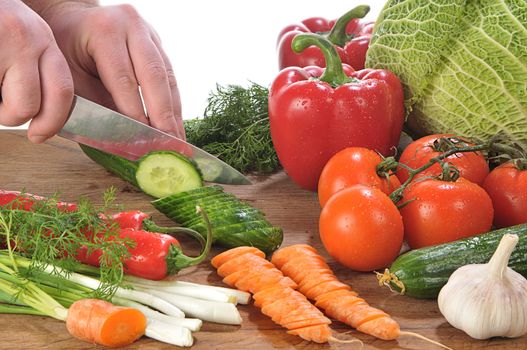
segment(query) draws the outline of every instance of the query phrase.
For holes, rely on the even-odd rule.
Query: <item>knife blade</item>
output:
[[[144,124],[124,115],[79,96],[75,95],[69,118],[58,135],[67,139],[113,154],[135,161],[150,151],[163,150],[176,151],[194,160],[201,171],[205,181],[227,184],[251,184],[251,181],[238,171],[229,165],[203,150],[174,136]]]

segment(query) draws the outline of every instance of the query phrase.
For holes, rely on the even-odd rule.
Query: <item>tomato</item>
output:
[[[494,224],[497,228],[512,226],[518,224],[527,222],[527,170],[520,170],[512,161],[499,166],[492,170],[485,180],[483,187],[489,195],[493,204],[495,213],[494,220]]]
[[[493,209],[491,199],[482,187],[463,178],[460,178],[453,182],[430,178],[420,181],[413,182],[405,189],[401,204],[408,203],[400,209],[403,218],[406,242],[413,249],[448,242],[486,232],[491,229],[493,217]]]
[[[389,194],[395,189],[400,187],[400,183],[396,176],[391,175],[389,180],[378,175],[376,171],[376,167],[382,160],[381,156],[372,150],[360,147],[350,147],[342,150],[335,154],[326,164],[321,174],[318,184],[318,196],[320,204],[323,207],[329,198],[338,191],[353,185],[359,184],[376,187],[383,191],[384,193]]]
[[[388,266],[397,256],[402,245],[404,232],[402,218],[397,208],[387,195],[377,188],[356,185],[340,191],[333,195],[322,209],[319,222],[320,237],[325,248],[330,255],[343,265],[356,271],[370,271]]]
[[[461,176],[470,181],[482,185],[489,172],[489,168],[485,158],[480,152],[464,152],[452,155],[445,159],[445,161],[457,168]],[[434,149],[434,141],[443,137],[455,137],[450,134],[436,134],[421,138],[409,144],[407,148],[402,153],[399,162],[408,166],[413,169],[419,168],[426,163],[432,158],[438,156],[445,152]],[[435,164],[419,174],[415,178],[426,176],[432,176],[441,174],[442,170],[440,164]],[[402,167],[398,167],[396,174],[402,184],[408,179],[408,171]]]

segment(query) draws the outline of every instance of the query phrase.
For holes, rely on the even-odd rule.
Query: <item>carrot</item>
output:
[[[324,344],[329,341],[340,341],[333,337],[329,324],[332,322],[301,293],[295,290],[297,284],[289,278],[284,276],[274,265],[266,260],[263,252],[253,250],[257,248],[237,247],[222,253],[213,258],[211,262],[220,276],[224,277],[224,282],[241,290],[253,293],[254,305],[260,308],[263,314],[267,315],[276,323],[288,329],[288,333],[297,335],[306,340]]]
[[[309,299],[315,301],[315,305],[325,311],[326,315],[351,326],[362,332],[384,340],[393,340],[398,338],[402,335],[409,335],[421,338],[447,349],[449,348],[415,333],[401,331],[399,324],[383,311],[371,306],[347,285],[339,281],[323,258],[318,253],[314,247],[304,244],[297,244],[280,249],[273,254],[271,262],[287,276],[297,283],[300,291]],[[308,332],[317,332],[312,329]]]
[[[95,343],[109,347],[118,347],[131,344],[145,333],[146,325],[146,317],[138,310],[133,308],[116,306],[106,301],[95,299],[82,299],[75,302],[70,306],[66,320],[66,325],[69,333],[75,337],[88,342]]]
[[[212,266],[217,269],[220,266],[238,256],[243,255],[247,253],[252,253],[255,255],[262,256],[260,257],[265,258],[265,253],[258,249],[258,248],[246,246],[242,246],[232,249],[228,250],[214,257],[211,261]]]

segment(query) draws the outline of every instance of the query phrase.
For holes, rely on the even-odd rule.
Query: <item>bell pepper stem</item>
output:
[[[206,241],[204,237],[198,232],[189,228],[178,226],[166,227],[157,225],[156,223],[149,219],[144,219],[142,226],[144,230],[151,232],[164,233],[173,236],[177,234],[184,234],[189,236],[197,240],[200,244],[202,248],[206,246]]]
[[[327,36],[328,40],[334,44],[343,47],[350,38],[346,32],[346,28],[349,22],[353,19],[359,18],[363,18],[369,11],[370,7],[366,5],[359,5],[346,13],[339,18],[336,22],[331,30]]]
[[[201,215],[205,223],[207,230],[205,245],[199,255],[195,257],[190,257],[182,253],[182,251],[180,247],[176,245],[171,245],[170,250],[167,256],[168,275],[175,274],[184,268],[195,265],[203,261],[207,257],[210,252],[212,244],[212,227],[208,216],[204,210],[198,206],[196,208],[196,212]]]
[[[342,65],[342,62],[333,44],[327,39],[324,36],[312,33],[306,33],[302,34],[299,34],[295,36],[292,42],[292,48],[296,53],[300,53],[309,46],[317,46],[322,52],[326,62],[326,68],[319,80],[326,82],[334,87],[353,81],[353,79],[348,77],[344,72]]]

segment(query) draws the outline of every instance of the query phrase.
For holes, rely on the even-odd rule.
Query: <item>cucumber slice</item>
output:
[[[136,172],[136,177],[137,183],[143,192],[157,198],[165,197],[177,193],[191,190],[202,186],[202,176],[194,164],[185,157],[175,152],[167,151],[155,151],[147,154],[138,161],[138,166]]]

